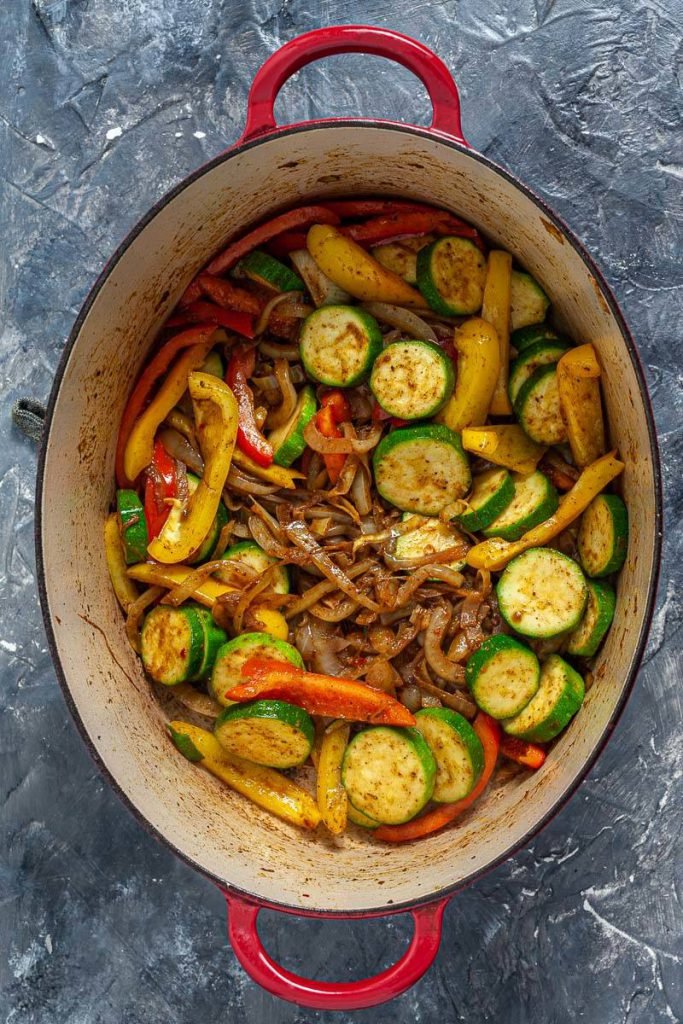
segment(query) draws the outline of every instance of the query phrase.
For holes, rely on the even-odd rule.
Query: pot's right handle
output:
[[[264,949],[257,931],[257,918],[261,907],[258,903],[224,891],[228,907],[228,933],[234,952],[245,970],[256,983],[275,996],[307,1008],[333,1010],[355,1010],[377,1005],[400,995],[417,982],[431,965],[439,948],[443,913],[449,900],[445,899],[411,910],[415,928],[412,939],[404,955],[388,969],[370,978],[355,982],[330,983],[306,979],[290,972],[275,962]]]
[[[285,44],[268,58],[256,74],[248,96],[246,127],[240,142],[244,142],[276,129],[274,106],[277,95],[287,79],[301,68],[315,60],[342,53],[355,52],[371,54],[393,60],[407,68],[420,79],[428,91],[433,109],[431,129],[445,134],[466,145],[460,122],[460,101],[457,87],[446,64],[428,47],[406,35],[387,29],[374,26],[344,25],[317,29],[299,36]]]

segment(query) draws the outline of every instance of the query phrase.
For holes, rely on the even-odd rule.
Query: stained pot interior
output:
[[[575,782],[608,726],[625,687],[641,630],[653,566],[655,487],[646,418],[635,372],[617,323],[596,279],[547,214],[507,179],[471,154],[420,133],[385,127],[329,126],[284,134],[213,164],[156,213],[115,262],[87,313],[69,356],[54,408],[44,470],[41,541],[52,628],[65,679],[82,726],[106,767],[134,807],[191,862],[219,879],[270,901],[304,909],[357,911],[403,904],[458,884],[503,855],[539,824]],[[490,238],[515,254],[549,291],[557,313],[578,341],[591,340],[599,349],[612,436],[628,465],[622,481],[631,517],[630,553],[620,580],[618,614],[597,666],[596,680],[583,709],[538,775],[525,775],[483,799],[456,828],[411,847],[391,848],[354,833],[337,849],[323,837],[303,833],[262,812],[183,759],[165,738],[163,714],[125,638],[123,621],[109,583],[102,545],[102,523],[112,497],[115,436],[124,403],[159,325],[190,278],[223,241],[274,210],[317,195],[399,193],[449,207],[483,229]]]

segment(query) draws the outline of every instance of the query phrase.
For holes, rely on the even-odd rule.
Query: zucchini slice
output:
[[[373,829],[379,827],[380,823],[357,809],[347,799],[347,819],[356,825],[364,828]]]
[[[434,517],[427,517],[417,516],[411,513],[403,513],[403,521],[414,520],[414,528],[398,536],[394,544],[394,554],[396,558],[403,559],[419,558],[448,550],[464,540],[457,528]],[[445,563],[448,567],[458,571],[464,567],[465,563],[462,559]]]
[[[398,824],[408,821],[418,814],[431,799],[435,784],[437,769],[436,761],[426,741],[416,727],[396,728],[379,726],[362,730],[350,742],[345,753],[342,768],[342,781],[350,803],[359,811],[381,824]]]
[[[463,528],[470,532],[475,532],[485,528],[503,513],[515,496],[515,488],[511,474],[505,469],[494,468],[474,477],[472,491],[466,500],[469,507],[467,512],[461,514],[457,519]]]
[[[212,350],[208,355],[204,363],[201,368],[201,372],[211,374],[218,377],[223,378],[225,372],[223,360],[216,350]]]
[[[545,322],[531,325],[518,329],[511,334],[510,341],[511,345],[520,353],[526,350],[531,345],[541,342],[550,342],[561,340],[560,335]]]
[[[469,315],[478,312],[482,304],[486,275],[486,259],[479,248],[471,241],[461,237],[448,236],[438,239],[418,252],[416,270],[418,287],[431,308],[442,315]]]
[[[583,677],[558,655],[553,654],[548,657],[542,666],[539,689],[535,695],[521,712],[503,723],[503,728],[506,733],[533,742],[548,742],[557,736],[566,726],[579,709],[583,701],[585,691]]]
[[[514,406],[515,412],[522,428],[531,439],[539,444],[547,446],[562,444],[567,439],[566,428],[561,414],[556,365],[546,365],[537,368],[519,389]]]
[[[222,556],[224,560],[237,562],[254,570],[260,575],[279,560],[269,555],[256,542],[249,540],[243,540],[229,547]],[[272,578],[272,590],[278,594],[288,594],[290,590],[290,579],[288,569],[282,564]]]
[[[217,625],[209,609],[197,605],[196,610],[201,623],[204,635],[204,650],[201,664],[195,675],[190,678],[190,682],[205,680],[212,673],[218,651],[226,642],[228,638],[226,632]]]
[[[564,352],[572,346],[559,340],[553,341],[543,340],[527,346],[510,367],[510,375],[508,385],[508,394],[513,405],[523,385],[539,367],[547,365],[556,364]]]
[[[118,523],[126,565],[131,565],[146,559],[149,540],[148,530],[143,505],[135,490],[124,489],[117,491],[116,499]]]
[[[545,319],[550,303],[549,298],[535,279],[529,273],[512,270],[511,279],[511,328],[513,332],[530,325],[536,325]]]
[[[385,267],[404,279],[408,283],[414,286],[417,282],[417,253],[435,240],[432,234],[403,239],[397,242],[382,244],[371,249],[371,255]]]
[[[230,752],[255,763],[279,769],[288,769],[304,763],[309,756],[313,745],[315,733],[313,722],[310,716],[303,708],[278,700],[259,700],[246,704],[237,704],[225,708],[217,718],[214,727],[214,734],[220,745]]]
[[[209,692],[217,702],[224,706],[231,706],[234,702],[227,700],[225,694],[242,681],[241,670],[247,660],[256,655],[288,663],[302,669],[305,667],[299,651],[293,646],[266,633],[253,633],[242,634],[223,644],[217,653],[208,685]]]
[[[588,591],[588,599],[584,615],[576,630],[569,637],[566,650],[568,654],[575,656],[591,657],[595,654],[611,625],[615,613],[616,599],[614,588],[608,582],[589,579],[587,583]]]
[[[628,514],[626,506],[621,498],[612,494],[600,494],[592,501],[583,514],[578,533],[577,543],[579,558],[586,573],[592,577],[602,577],[618,571],[622,566],[626,557],[628,541]]]
[[[549,517],[557,510],[559,503],[558,493],[544,474],[538,470],[528,475],[512,474],[514,497],[501,514],[497,517],[482,531],[486,537],[501,537],[510,541],[518,540],[523,534]]]
[[[228,513],[224,504],[221,500],[218,506],[217,513],[212,526],[204,541],[197,551],[188,559],[189,564],[198,564],[209,560],[218,542],[221,531],[228,521]],[[187,472],[188,494],[192,495],[199,484],[199,478],[191,472]]]
[[[382,350],[382,335],[377,321],[367,312],[356,307],[343,305],[325,305],[314,311],[304,320],[299,338],[301,359],[307,374],[315,380],[333,387],[352,387],[367,379],[374,361]]]
[[[479,780],[484,766],[484,755],[482,743],[473,728],[463,716],[449,709],[433,707],[420,710],[416,715],[416,727],[425,739],[435,758],[437,767],[436,779],[432,799],[437,802],[449,803],[461,800],[469,794]]]
[[[552,548],[531,548],[511,560],[499,579],[496,589],[500,612],[510,628],[523,635],[538,638],[549,638],[576,628],[583,614],[587,598],[586,580],[579,565],[569,557]]]
[[[240,271],[252,280],[256,282],[279,292],[298,291],[305,291],[305,285],[302,279],[291,269],[269,254],[260,250],[252,250],[240,263]]]
[[[306,385],[300,392],[293,414],[284,425],[273,430],[268,437],[274,451],[274,464],[287,468],[302,454],[306,447],[303,433],[306,426],[316,412],[317,406],[314,390],[311,385]]]
[[[226,634],[215,625],[209,612],[195,605],[190,604],[177,608],[160,605],[152,609],[145,618],[141,635],[141,655],[146,672],[157,682],[171,686],[177,683],[197,680],[211,669],[216,650],[226,639]]]
[[[370,376],[370,387],[381,408],[392,416],[408,420],[429,418],[437,414],[449,399],[453,391],[455,378],[452,360],[439,346],[427,341],[417,340],[399,340],[387,346],[375,359]]]
[[[437,515],[445,506],[466,494],[470,487],[471,477],[468,460],[462,448],[459,435],[439,423],[393,430],[381,440],[373,455],[374,476],[378,492],[387,501],[402,510],[423,515]]]
[[[517,714],[528,704],[539,688],[540,668],[538,659],[534,652],[514,638],[498,633],[486,640],[468,660],[466,667],[466,682],[478,707],[495,719],[509,718]]]

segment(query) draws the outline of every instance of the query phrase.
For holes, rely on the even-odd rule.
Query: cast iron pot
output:
[[[162,841],[221,888],[228,902],[230,942],[248,974],[271,993],[309,1007],[351,1009],[377,1004],[404,991],[424,973],[437,953],[443,909],[455,892],[526,844],[571,795],[594,762],[616,722],[634,682],[653,608],[660,549],[661,495],[653,419],[636,350],[613,295],[584,248],[546,204],[509,173],[469,147],[461,132],[457,89],[445,64],[421,43],[383,28],[345,26],[314,31],[291,41],[269,58],[257,74],[249,95],[245,133],[236,145],[187,178],[144,217],[116,252],[85,303],[64,352],[53,387],[37,486],[37,555],[42,606],[52,654],[69,707],[93,756],[135,815]],[[161,324],[199,268],[230,239],[286,207],[321,196],[403,195],[454,210],[519,259],[550,293],[558,320],[573,337],[595,343],[604,371],[604,394],[613,442],[627,462],[622,483],[631,523],[628,558],[621,574],[615,622],[595,667],[595,682],[580,714],[554,747],[542,771],[491,790],[455,827],[413,845],[391,847],[353,831],[341,849],[273,818],[186,761],[169,742],[164,729],[165,715],[126,640],[123,620],[108,579],[101,528],[112,498],[115,437],[126,399]],[[311,60],[343,52],[367,52],[400,62],[423,80],[434,108],[429,129],[373,120],[328,119],[279,128],[272,113],[276,95],[287,78]],[[388,971],[361,982],[335,984],[304,980],[279,967],[265,952],[255,928],[258,911],[265,906],[291,913],[327,917],[364,917],[411,911],[415,933],[406,954]]]

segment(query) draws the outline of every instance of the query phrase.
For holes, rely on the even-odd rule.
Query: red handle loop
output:
[[[431,129],[445,134],[467,145],[462,133],[458,89],[445,63],[425,45],[407,36],[392,30],[373,26],[345,25],[318,29],[299,36],[284,45],[267,59],[255,76],[248,96],[246,125],[241,143],[276,129],[274,106],[277,95],[287,79],[302,67],[318,59],[342,53],[357,52],[380,56],[400,63],[418,77],[427,89],[433,108]]]
[[[401,994],[417,982],[431,965],[439,948],[443,913],[449,899],[444,899],[412,910],[414,933],[408,949],[398,962],[386,970],[370,978],[355,982],[331,983],[305,979],[290,972],[275,962],[264,949],[257,931],[257,919],[261,906],[255,902],[224,892],[228,906],[228,934],[235,953],[245,971],[261,987],[279,998],[311,1009],[350,1010],[366,1008],[383,1003]]]

